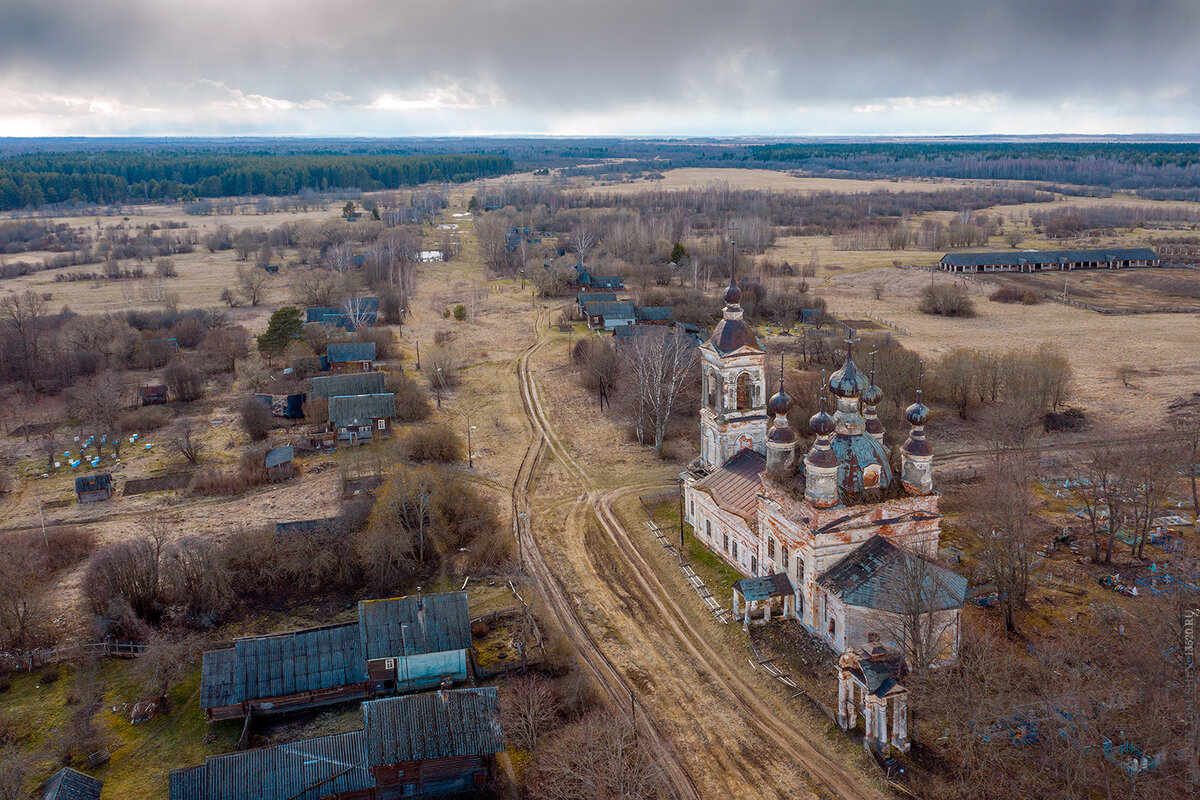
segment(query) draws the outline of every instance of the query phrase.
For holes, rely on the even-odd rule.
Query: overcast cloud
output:
[[[487,133],[715,135],[1200,132],[1200,3],[1196,0],[745,0],[485,0],[355,3],[308,0],[23,0],[0,0],[0,136],[131,134],[424,135]]]

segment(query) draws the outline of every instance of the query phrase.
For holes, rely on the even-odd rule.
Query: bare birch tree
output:
[[[646,444],[646,426],[652,430],[655,450],[661,456],[667,428],[671,416],[677,409],[685,389],[699,378],[697,349],[690,346],[688,339],[677,332],[655,328],[638,332],[625,348],[625,364],[633,383],[635,424],[639,443]]]

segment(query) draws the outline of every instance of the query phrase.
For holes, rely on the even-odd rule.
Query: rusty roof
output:
[[[899,547],[877,533],[817,578],[817,583],[849,605],[898,612],[912,599],[907,596],[913,591],[908,584],[919,582],[922,606],[932,611],[961,608],[965,601],[967,585],[966,578]]]
[[[756,350],[760,349],[758,340],[752,329],[742,319],[722,319],[714,329],[707,343],[713,346],[719,353],[727,354],[737,350],[742,347],[749,347]]]
[[[748,520],[755,520],[757,512],[757,496],[761,485],[760,476],[766,466],[766,460],[764,456],[750,449],[743,449],[739,453],[696,484],[697,488],[705,489],[713,496],[718,506],[725,510],[730,511]]]
[[[759,601],[774,597],[784,597],[793,594],[794,589],[786,573],[776,573],[767,576],[744,578],[734,583],[733,587],[742,594],[747,601]]]

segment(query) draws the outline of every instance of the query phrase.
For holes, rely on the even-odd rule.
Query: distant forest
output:
[[[432,181],[464,182],[513,171],[513,160],[506,155],[469,153],[429,155],[237,152],[181,152],[168,150],[76,152],[29,152],[0,159],[0,211],[64,203],[105,205],[116,203],[252,195],[289,196],[307,189],[320,191],[341,188],[373,190],[410,186]]]
[[[1106,195],[1129,190],[1149,199],[1200,201],[1200,143],[1166,139],[1162,141],[1059,142],[1042,140],[810,140],[765,143],[751,139],[674,139],[449,137],[436,139],[300,139],[296,138],[160,139],[0,139],[0,211],[63,204],[102,204],[248,195],[287,196],[306,190],[346,189],[377,190],[434,181],[463,182],[518,170],[561,169],[566,174],[619,180],[681,167],[751,167],[802,172],[806,175],[853,178],[935,178],[1033,181],[1037,188],[1075,195]]]

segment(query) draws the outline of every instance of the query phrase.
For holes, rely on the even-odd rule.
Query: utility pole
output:
[[[469,468],[473,469],[472,438],[471,431],[475,428],[471,424],[469,415],[466,416],[467,426],[468,454]]]
[[[417,340],[415,344],[416,344],[416,368],[419,372],[421,370],[420,359],[419,340]]]
[[[682,565],[684,558],[684,510],[683,487],[683,477],[679,478],[679,560]]]
[[[441,368],[437,366],[434,382],[437,400],[436,403],[439,410],[441,409]]]

